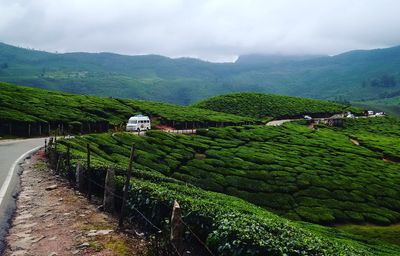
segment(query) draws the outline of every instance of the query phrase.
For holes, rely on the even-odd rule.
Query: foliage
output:
[[[153,119],[156,118],[167,121],[186,122],[212,122],[217,123],[225,122],[234,124],[238,124],[247,121],[253,121],[252,119],[218,112],[201,109],[154,102],[135,100],[122,100],[111,98],[104,98],[92,96],[87,96],[36,89],[27,87],[17,86],[5,83],[0,83],[0,121],[13,121],[33,123],[42,122],[61,123],[70,124],[71,126],[78,127],[84,123],[106,122],[112,125],[117,125],[124,124],[129,117],[137,113],[144,113],[150,115]]]
[[[364,225],[343,225],[336,227],[340,230],[350,233],[354,234],[362,238],[370,240],[377,240],[393,244],[400,245],[400,240],[399,235],[400,229],[400,225],[396,224],[397,225],[386,226]]]
[[[214,63],[188,58],[173,59],[156,55],[128,56],[106,53],[78,53],[56,54],[19,48],[0,43],[0,63],[7,63],[7,68],[0,69],[0,81],[74,93],[153,100],[188,105],[208,97],[233,92],[254,91],[332,100],[336,97],[342,97],[349,101],[400,96],[399,65],[400,47],[365,51],[355,51],[335,56],[242,56],[234,63]],[[383,87],[367,82],[378,79],[378,84],[392,85]],[[395,82],[388,82],[381,77],[388,77]]]
[[[160,227],[167,224],[173,200],[178,200],[184,210],[184,220],[198,233],[207,240],[208,245],[220,255],[344,255],[396,255],[400,249],[379,240],[365,238],[336,230],[306,223],[290,221],[269,212],[268,209],[289,218],[331,224],[345,222],[359,223],[370,222],[385,224],[397,222],[400,218],[399,191],[400,177],[398,163],[382,161],[383,154],[368,147],[354,145],[350,140],[355,132],[374,133],[379,129],[381,136],[398,136],[398,120],[389,118],[347,120],[343,128],[319,127],[315,130],[296,124],[287,124],[281,127],[248,126],[201,130],[194,136],[175,135],[152,130],[144,137],[126,133],[85,135],[61,142],[58,149],[65,152],[65,145],[70,144],[73,163],[85,161],[85,144],[90,143],[92,150],[92,164],[95,169],[103,169],[109,166],[116,166],[120,174],[127,165],[130,145],[134,142],[136,149],[134,178],[131,183],[130,205],[141,211]],[[118,184],[122,187],[122,179]],[[213,190],[221,193],[206,191]]]
[[[299,219],[317,223],[331,224],[343,222],[389,224],[400,220],[399,188],[400,181],[399,164],[385,159],[386,155],[398,160],[399,153],[397,145],[389,142],[399,138],[382,139],[384,135],[393,131],[395,137],[398,132],[399,123],[389,118],[359,119],[347,122],[343,129],[321,128],[315,130],[296,124],[288,124],[282,127],[263,127],[257,126],[214,128],[207,130],[199,130],[199,134],[195,136],[176,135],[155,131],[148,132],[146,137],[140,137],[124,133],[119,133],[112,135],[92,135],[70,140],[70,143],[83,144],[87,141],[95,143],[95,155],[112,163],[125,165],[131,143],[135,143],[137,150],[137,167],[159,172],[166,176],[194,184],[205,189],[224,193],[239,197],[292,219]],[[378,127],[378,122],[387,129],[386,134],[381,128],[381,136],[364,136],[360,146],[354,145],[350,139],[363,134]],[[352,129],[359,131],[355,136]]]
[[[347,107],[343,105],[331,102],[304,98],[283,96],[258,93],[235,93],[218,96],[201,101],[193,106],[201,108],[222,112],[251,117],[256,118],[267,118],[265,117],[282,118],[299,117],[303,115],[321,116],[325,116],[343,112]]]
[[[362,101],[356,102],[351,103],[356,106],[365,108],[366,109],[370,109],[379,112],[383,111],[392,115],[395,115],[400,116],[400,97],[394,97],[390,98],[386,98],[377,100]]]
[[[240,199],[212,192],[208,192],[192,186],[184,186],[166,182],[156,183],[135,179],[131,183],[131,192],[129,204],[149,216],[153,222],[160,226],[165,224],[165,219],[169,219],[170,209],[174,200],[179,202],[183,210],[184,220],[198,233],[202,232],[207,234],[207,244],[219,255],[361,255],[381,255],[394,253],[397,247],[391,246],[386,247],[377,244],[371,245],[354,240],[346,233],[335,231],[331,228],[317,227],[310,228],[310,225],[289,221]]]

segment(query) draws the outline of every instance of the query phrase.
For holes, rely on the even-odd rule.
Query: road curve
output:
[[[34,138],[36,139],[14,140],[8,140],[0,141],[0,256],[4,248],[4,235],[6,234],[9,220],[12,215],[15,206],[15,202],[13,199],[13,194],[17,193],[18,183],[18,175],[17,173],[20,167],[19,163],[31,153],[40,147],[44,145],[44,138]]]

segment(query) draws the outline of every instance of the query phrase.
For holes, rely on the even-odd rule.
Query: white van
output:
[[[128,122],[126,126],[126,131],[140,131],[147,130],[151,129],[151,124],[150,120],[148,116],[138,115],[134,115],[136,116],[130,117]]]

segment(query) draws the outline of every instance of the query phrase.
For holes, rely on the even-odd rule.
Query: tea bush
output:
[[[268,94],[247,92],[240,93],[234,93],[218,96],[203,100],[193,105],[200,108],[250,117],[265,119],[269,117],[276,118],[282,118],[299,117],[303,115],[327,116],[349,110],[359,113],[362,111],[361,110],[336,103],[319,100],[296,97],[284,96]]]

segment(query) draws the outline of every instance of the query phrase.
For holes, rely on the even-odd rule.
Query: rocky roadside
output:
[[[75,255],[146,255],[147,241],[143,238],[119,232],[116,228],[117,224],[115,219],[101,212],[93,205],[88,203],[84,196],[70,188],[64,180],[52,174],[45,165],[43,152],[39,152],[24,162],[23,167],[24,171],[21,175],[21,192],[17,200],[17,209],[8,235],[6,239],[7,245],[5,255],[9,256],[26,255],[38,256]]]

